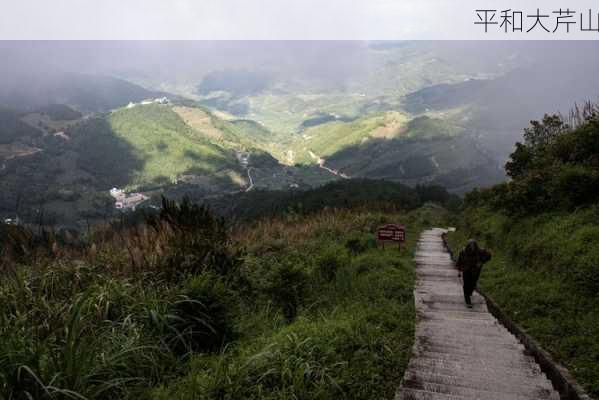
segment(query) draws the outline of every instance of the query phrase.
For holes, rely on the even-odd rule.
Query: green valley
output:
[[[0,97],[0,122],[1,188],[6,194],[0,201],[0,216],[13,219],[17,214],[31,222],[42,207],[50,219],[81,227],[86,220],[118,216],[106,191],[116,187],[151,197],[145,205],[157,207],[161,193],[180,200],[185,194],[197,201],[248,190],[304,190],[348,177],[382,179],[411,185],[438,184],[457,194],[505,181],[506,175],[502,167],[520,136],[521,127],[547,110],[563,110],[579,98],[593,94],[593,82],[582,83],[582,75],[594,80],[594,74],[567,74],[558,82],[552,82],[552,68],[567,70],[576,57],[564,57],[560,65],[552,67],[542,46],[531,43],[518,43],[509,48],[499,43],[489,44],[484,57],[478,57],[481,49],[476,43],[372,42],[221,43],[213,48],[207,43],[189,43],[172,47],[182,60],[196,60],[197,68],[183,62],[163,70],[150,62],[136,69],[100,69],[96,71],[50,69],[44,77],[25,69],[1,82],[7,89]],[[579,44],[587,50],[576,53],[591,59],[583,66],[592,65],[592,44]],[[207,57],[205,63],[188,49],[196,48]],[[575,50],[555,43],[563,54],[575,54]],[[523,89],[514,99],[513,88]],[[218,53],[219,62],[207,62]]]
[[[331,122],[308,128],[301,132],[301,137],[292,145],[293,158],[294,162],[316,162],[317,156],[329,156],[346,147],[364,142],[370,138],[391,138],[396,137],[405,132],[405,126],[407,119],[406,115],[396,112],[391,112],[364,117],[350,122]]]
[[[169,106],[157,105],[142,105],[127,109],[117,110],[108,117],[108,124],[115,137],[122,140],[132,148],[132,156],[140,160],[143,166],[140,171],[136,171],[132,184],[146,184],[163,181],[173,182],[182,175],[189,174],[199,175],[219,172],[226,168],[233,169],[237,168],[237,163],[232,152],[226,151],[199,135],[178,116]]]

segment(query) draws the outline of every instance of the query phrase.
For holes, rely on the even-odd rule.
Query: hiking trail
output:
[[[488,310],[484,298],[475,292],[472,298],[473,308],[469,309],[465,306],[460,278],[452,260],[443,243],[442,235],[446,230],[437,228],[422,232],[415,255],[417,281],[414,293],[417,317],[415,341],[411,358],[396,396],[396,400],[457,400],[470,399],[493,400],[523,400],[527,399],[559,400],[559,396],[534,359],[525,353],[525,348]]]

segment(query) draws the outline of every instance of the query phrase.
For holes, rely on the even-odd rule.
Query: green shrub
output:
[[[369,273],[360,277],[354,284],[354,290],[360,293],[361,297],[375,301],[380,298],[384,298],[391,301],[397,301],[401,303],[409,303],[413,298],[413,291],[412,284],[413,276],[399,260],[396,264],[388,263],[384,266],[378,266]]]
[[[398,261],[390,254],[396,253],[393,255],[399,255],[396,249],[381,250],[379,251],[373,251],[356,256],[352,261],[351,266],[354,271],[358,274],[363,274],[372,271],[378,271],[394,265],[393,263]]]
[[[573,275],[574,280],[578,286],[584,289],[589,296],[597,295],[599,292],[599,246],[597,242],[599,235],[599,226],[581,226],[572,237],[571,240],[580,245],[573,257],[569,259],[569,266]]]
[[[174,300],[161,312],[156,309],[152,310],[150,315],[152,324],[158,334],[177,355],[184,356],[192,352],[212,351],[219,348],[235,336],[232,322],[233,318],[233,302],[234,294],[226,288],[221,278],[211,273],[205,273],[200,276],[191,278],[180,291]]]
[[[512,181],[466,195],[466,203],[473,207],[486,205],[513,215],[523,216],[529,214],[537,214],[542,211],[555,210],[569,211],[599,200],[596,188],[599,184],[599,117],[596,111],[596,106],[589,104],[585,108],[590,111],[583,113],[575,126],[571,127],[558,115],[545,115],[542,121],[531,121],[531,126],[525,129],[525,144],[517,143],[515,149],[505,167]]]
[[[341,246],[333,244],[328,246],[325,245],[316,260],[316,271],[319,277],[326,282],[330,282],[335,279],[338,270],[349,267],[350,259],[345,248]]]
[[[351,254],[356,255],[364,252],[372,248],[377,248],[377,242],[373,234],[367,233],[355,233],[348,238],[345,242],[345,246]]]
[[[160,268],[169,280],[175,281],[190,275],[197,275],[207,271],[233,280],[239,277],[238,273],[241,262],[239,255],[231,251],[231,245],[227,227],[224,220],[216,216],[208,207],[192,203],[187,197],[180,204],[163,198],[162,208],[158,216],[148,216],[147,221],[165,243],[165,249],[160,262]]]
[[[354,268],[353,269],[350,264],[350,268],[343,268],[338,271],[335,278],[335,291],[342,296],[345,296],[352,292],[355,284],[356,276],[356,272]]]
[[[279,263],[273,264],[269,276],[268,286],[266,290],[275,304],[281,308],[286,321],[291,322],[295,319],[304,300],[309,281],[307,273],[299,266],[287,260],[284,260]]]
[[[556,203],[556,208],[570,210],[577,206],[588,204],[599,199],[598,189],[599,187],[599,173],[582,166],[563,166],[556,173],[552,181],[551,190],[553,194],[553,198]]]
[[[224,398],[234,400],[257,399],[322,399],[339,398],[358,399],[387,398],[393,395],[408,360],[413,333],[412,329],[413,313],[405,303],[387,302],[373,306],[356,304],[327,318],[308,319],[301,317],[268,338],[245,349],[245,351],[224,353],[217,356],[199,358],[194,360],[191,367],[194,372],[172,387],[159,389],[153,393],[155,400],[175,398],[182,399],[205,399]]]

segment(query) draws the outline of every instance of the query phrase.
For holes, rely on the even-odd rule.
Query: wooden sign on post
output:
[[[377,235],[378,241],[382,243],[384,249],[384,242],[398,242],[398,248],[401,249],[401,243],[405,241],[405,226],[396,224],[388,224],[378,228]]]

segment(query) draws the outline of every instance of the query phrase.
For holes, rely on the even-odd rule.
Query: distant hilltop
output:
[[[126,108],[130,109],[138,105],[160,104],[166,105],[170,104],[170,100],[166,97],[161,97],[159,98],[151,99],[147,99],[140,102],[141,103],[129,102]]]

